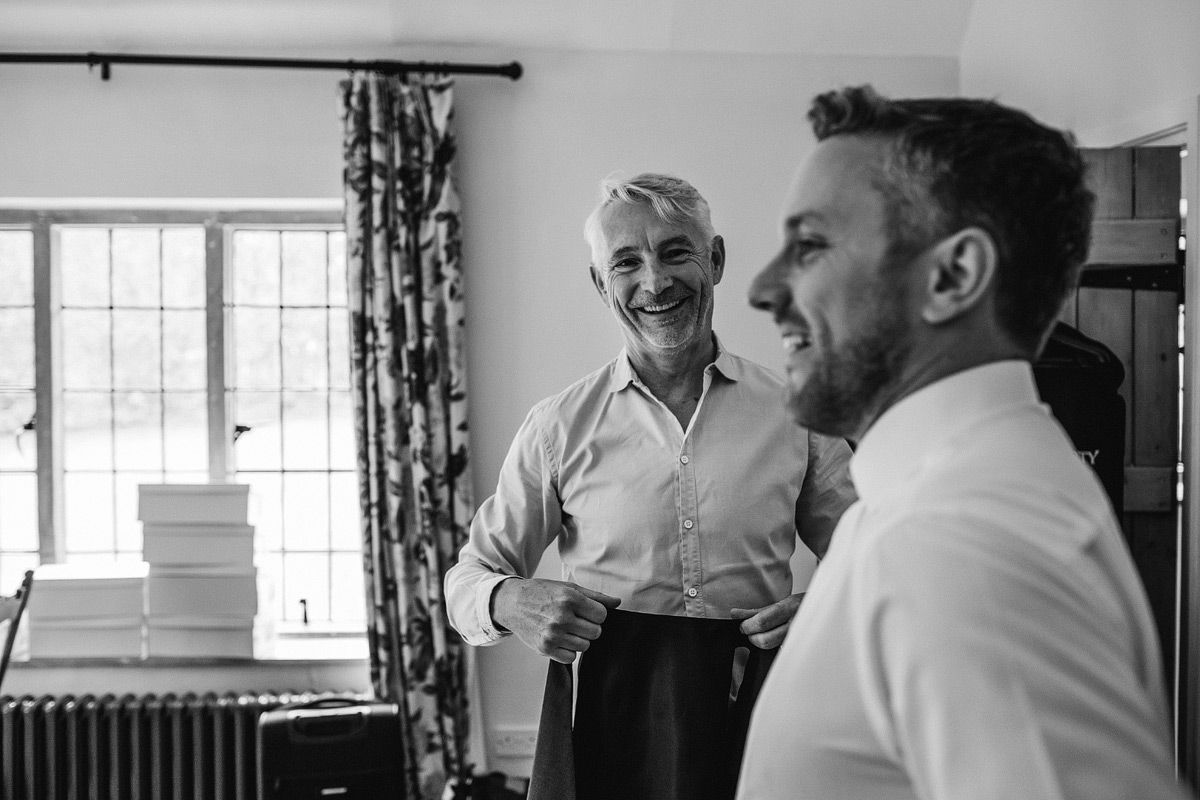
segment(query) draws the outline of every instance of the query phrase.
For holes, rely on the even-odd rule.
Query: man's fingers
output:
[[[768,608],[761,611],[747,619],[742,620],[742,632],[749,636],[754,636],[755,633],[765,633],[780,623]],[[781,621],[787,621],[787,616]]]
[[[731,608],[730,613],[733,620],[743,620],[751,618],[762,610],[762,608],[751,609]]]
[[[497,624],[508,628],[535,652],[563,663],[573,663],[575,653],[585,651],[592,641],[598,638],[609,607],[615,607],[621,601],[617,598],[562,581],[535,578],[502,581],[493,594],[493,617]]]
[[[584,638],[568,634],[564,634],[554,638],[552,642],[548,642],[541,652],[550,658],[561,663],[572,663],[578,653],[586,651],[590,645],[590,641]]]
[[[580,617],[577,617],[567,625],[563,627],[561,636],[574,636],[585,641],[589,641],[597,639],[601,633],[601,626]]]
[[[763,634],[782,627],[784,631],[799,608],[801,595],[793,595],[770,605],[757,610],[754,615],[743,619],[740,629],[745,635]],[[736,609],[731,612],[741,610]]]
[[[573,663],[576,657],[577,653],[572,651],[561,648],[555,648],[546,653],[549,658],[557,662],[565,664]]]
[[[518,636],[534,651],[563,663],[572,663],[575,653],[586,651],[590,646],[591,640],[599,637],[600,627],[577,621],[567,625],[556,624],[527,632],[518,632]],[[569,653],[572,657],[565,657]]]
[[[590,647],[590,641],[582,637],[570,635],[564,635],[557,644],[560,648],[576,652],[584,652]]]
[[[596,601],[609,608],[615,608],[621,603],[620,599],[595,590],[580,586],[576,586],[577,590],[586,596]]]
[[[769,606],[760,610],[753,616],[744,618],[740,627],[741,632],[749,636],[756,634],[761,634],[773,629],[781,624],[785,624],[791,617],[787,614],[779,614],[775,606]]]
[[[790,623],[763,633],[754,634],[748,636],[749,641],[757,648],[766,650],[778,648],[785,639]]]
[[[596,601],[585,597],[582,597],[572,604],[571,610],[575,615],[577,620],[599,625],[603,623],[607,616],[607,608]]]
[[[599,603],[609,609],[619,606],[621,599],[593,590],[582,587],[577,587],[579,591],[587,597]]]
[[[580,587],[578,590],[582,596],[579,602],[574,604],[574,609],[578,617],[598,625],[604,622],[609,608],[614,608],[620,603],[620,599]]]

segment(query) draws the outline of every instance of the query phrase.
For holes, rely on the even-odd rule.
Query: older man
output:
[[[767,680],[752,720],[738,797],[773,798],[1106,800],[1181,797],[1174,775],[1159,648],[1147,602],[1103,489],[1036,394],[1030,364],[1040,350],[1087,254],[1093,197],[1084,185],[1084,166],[1069,136],[994,102],[959,99],[889,100],[862,86],[817,97],[809,114],[819,143],[801,169],[783,212],[783,250],[754,280],[750,302],[774,315],[788,353],[789,409],[800,424],[859,442],[849,468],[860,499],[845,515]]]
[[[714,291],[727,267],[724,241],[714,232],[707,203],[689,183],[666,175],[644,174],[629,180],[604,181],[601,202],[585,223],[594,286],[620,327],[626,346],[613,361],[533,408],[516,436],[500,474],[496,493],[481,505],[458,563],[445,576],[450,621],[470,644],[490,644],[513,632],[530,648],[558,662],[570,663],[600,637],[610,609],[698,619],[742,619],[741,628],[761,649],[778,647],[801,600],[792,594],[791,558],[798,533],[820,554],[842,512],[853,499],[846,468],[850,452],[844,440],[797,430],[780,406],[783,378],[724,349],[712,330]],[[544,550],[556,541],[563,565],[563,581],[531,578]]]

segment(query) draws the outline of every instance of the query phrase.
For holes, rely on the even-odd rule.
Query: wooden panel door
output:
[[[1179,319],[1182,296],[1183,258],[1179,248],[1181,180],[1180,147],[1146,147],[1084,150],[1097,200],[1091,253],[1078,290],[1063,312],[1064,321],[1108,346],[1121,359],[1126,375],[1121,391],[1126,403],[1125,475],[1123,529],[1135,563],[1147,591],[1158,629],[1169,687],[1173,686],[1176,664],[1176,637],[1179,510],[1177,487],[1180,446],[1179,427],[1180,372]]]

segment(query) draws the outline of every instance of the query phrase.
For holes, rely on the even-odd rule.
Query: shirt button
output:
[[[684,528],[689,530],[693,528],[694,524],[692,520],[688,519],[683,522]]]
[[[682,455],[680,458],[680,462],[685,465],[689,463],[690,459],[688,455]]]
[[[697,587],[690,587],[687,591],[687,595],[690,597],[696,597],[698,593]]]

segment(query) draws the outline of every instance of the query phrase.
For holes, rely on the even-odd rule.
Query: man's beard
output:
[[[899,379],[902,366],[911,350],[911,333],[903,315],[903,299],[896,288],[880,286],[874,288],[871,312],[866,319],[874,318],[871,326],[831,350],[815,364],[809,378],[799,388],[789,386],[787,406],[798,423],[820,433],[857,440],[882,412],[887,399],[893,393],[887,390]]]

